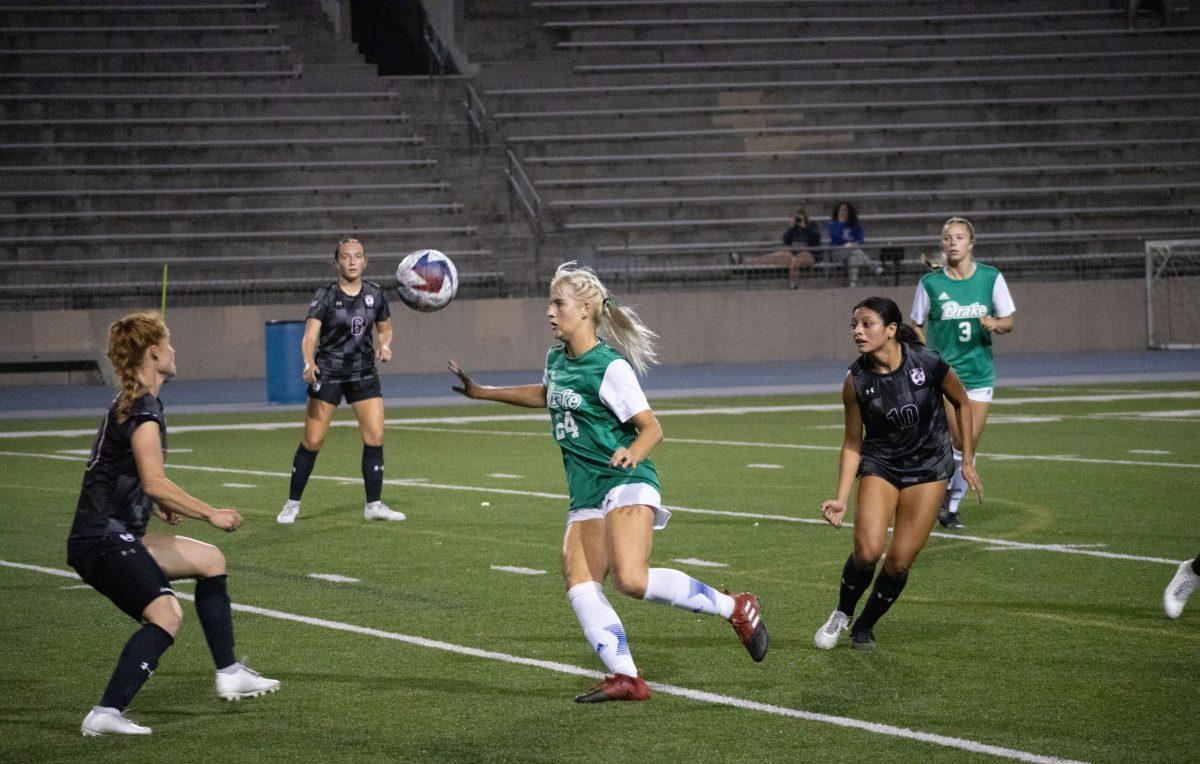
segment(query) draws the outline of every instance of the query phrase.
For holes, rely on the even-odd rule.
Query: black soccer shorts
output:
[[[139,623],[143,622],[143,612],[150,603],[162,595],[175,596],[166,575],[139,539],[132,533],[88,539],[71,539],[68,544],[68,562],[80,575],[83,581],[112,601],[118,608]]]
[[[382,397],[380,380],[378,375],[372,375],[363,379],[354,381],[330,380],[321,380],[319,377],[317,382],[308,386],[308,396],[335,405],[339,405],[344,397],[346,402],[352,404],[362,400]]]

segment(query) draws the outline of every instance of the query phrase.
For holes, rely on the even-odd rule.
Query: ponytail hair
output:
[[[120,391],[117,408],[118,421],[122,421],[128,417],[134,402],[148,391],[136,376],[148,350],[162,342],[170,334],[161,316],[154,312],[141,312],[128,315],[110,325],[107,356],[112,364],[120,382]]]
[[[591,306],[597,332],[616,343],[622,350],[638,373],[644,374],[650,364],[657,363],[657,353],[654,347],[654,342],[658,335],[643,324],[634,309],[620,306],[617,301],[609,292],[592,269],[570,261],[559,266],[550,285],[551,291],[566,287],[570,288],[578,300]]]
[[[872,296],[855,305],[854,310],[863,309],[869,310],[880,316],[885,325],[895,324],[897,328],[895,336],[895,340],[900,343],[923,345],[916,331],[911,325],[904,323],[902,315],[897,303],[889,298],[877,296]]]

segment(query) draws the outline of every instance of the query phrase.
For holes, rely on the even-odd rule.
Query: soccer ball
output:
[[[441,252],[431,249],[422,249],[407,255],[400,263],[396,272],[397,289],[401,300],[410,308],[423,312],[433,312],[446,306],[454,297],[458,288],[458,274],[453,262]]]

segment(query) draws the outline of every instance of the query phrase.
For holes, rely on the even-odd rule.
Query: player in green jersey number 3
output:
[[[975,232],[972,224],[964,218],[952,217],[942,227],[942,259],[936,263],[940,267],[922,277],[917,287],[910,316],[923,340],[943,357],[959,377],[971,402],[973,452],[977,451],[994,391],[995,371],[992,348],[992,336],[1012,332],[1015,307],[1003,275],[994,267],[974,261]],[[962,472],[962,436],[952,418],[950,422],[956,467],[939,520],[944,527],[963,528],[958,516],[958,507],[967,488]]]
[[[548,350],[542,383],[509,387],[481,387],[451,360],[450,369],[462,383],[453,389],[467,397],[549,410],[553,436],[562,451],[570,501],[561,556],[568,597],[587,640],[611,674],[575,699],[579,702],[648,700],[650,690],[633,661],[623,624],[603,593],[602,583],[610,573],[616,589],[629,597],[670,605],[691,612],[719,616],[729,620],[755,662],[764,659],[770,642],[755,595],[722,593],[678,570],[649,567],[653,530],[665,528],[671,513],[662,505],[657,470],[647,455],[662,439],[662,429],[639,384],[634,368],[641,372],[655,360],[654,333],[641,324],[634,310],[620,307],[592,270],[571,263],[559,267],[551,284],[547,317],[557,343]],[[615,341],[625,352],[625,357],[598,337],[598,332]]]

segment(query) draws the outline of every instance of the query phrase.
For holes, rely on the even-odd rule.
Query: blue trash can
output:
[[[270,403],[303,403],[307,397],[307,385],[302,378],[303,360],[301,345],[306,325],[305,321],[286,320],[266,322],[264,331],[267,398]]]

